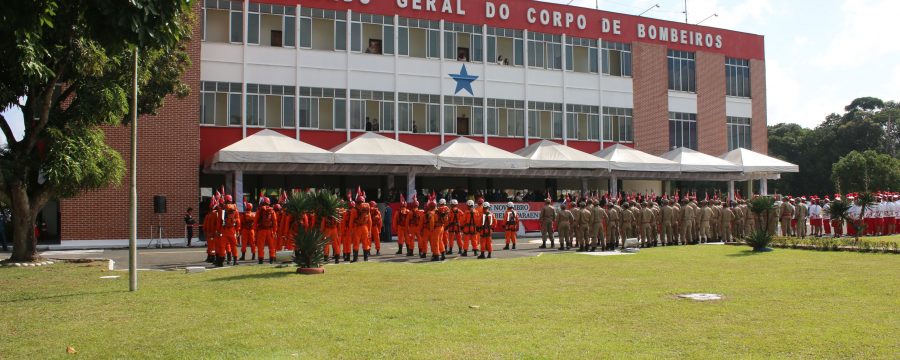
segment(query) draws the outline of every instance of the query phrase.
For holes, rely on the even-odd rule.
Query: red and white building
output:
[[[157,116],[143,117],[139,131],[139,238],[147,238],[159,219],[171,238],[183,237],[182,213],[188,207],[198,208],[199,199],[225,182],[231,189],[238,175],[245,195],[263,188],[366,188],[368,194],[406,183],[403,174],[227,174],[209,172],[207,165],[216,152],[265,128],[328,150],[369,130],[428,151],[461,135],[512,152],[546,139],[592,154],[619,142],[654,155],[685,146],[716,157],[739,147],[767,153],[764,38],[760,35],[533,1],[492,0],[204,0],[195,6],[198,21],[189,49],[192,65],[183,78],[193,91],[184,99],[169,98]],[[60,201],[58,220],[63,245],[68,241],[101,239],[118,242],[128,237],[126,205],[128,176],[121,186]],[[449,175],[416,178],[418,188],[433,188],[582,189],[583,179],[453,177]],[[107,129],[107,140],[128,160],[128,135],[126,129]],[[662,181],[624,180],[619,187],[627,191],[663,190]],[[153,195],[167,196],[169,213],[158,216],[153,213]],[[591,189],[610,186],[607,178],[589,179]]]

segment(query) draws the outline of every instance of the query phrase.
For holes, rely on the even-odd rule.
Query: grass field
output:
[[[241,267],[188,275],[178,272],[140,272],[140,292],[127,293],[127,273],[115,272],[122,279],[98,279],[111,273],[96,265],[71,264],[25,269],[0,268],[0,359],[64,358],[69,345],[85,358],[390,358],[442,358],[465,359],[498,358],[652,358],[656,359],[813,358],[897,359],[900,347],[900,257],[892,255],[781,250],[756,255],[734,246],[698,246],[650,249],[631,256],[595,257],[569,253],[519,259],[413,264],[375,263],[329,266],[324,276],[298,276],[291,269]],[[722,302],[702,303],[678,299],[673,295],[688,292],[720,293],[727,297]]]

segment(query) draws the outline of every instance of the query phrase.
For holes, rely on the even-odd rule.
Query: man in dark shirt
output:
[[[366,117],[366,120],[365,131],[372,131],[372,122],[371,122],[369,117]]]
[[[189,207],[186,211],[186,213],[184,217],[184,221],[186,230],[187,247],[191,247],[191,245],[193,234],[193,228],[196,223],[195,219],[193,218],[192,213],[193,209]]]

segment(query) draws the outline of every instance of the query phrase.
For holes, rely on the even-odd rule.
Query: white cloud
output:
[[[826,85],[818,87],[814,87],[798,78],[796,68],[803,65],[794,64],[791,66],[782,64],[776,59],[768,58],[766,64],[768,111],[768,125],[783,123],[796,123],[808,128],[812,128],[823,122],[825,117],[832,112],[840,112],[843,105],[851,100],[844,99],[836,85]]]
[[[892,0],[845,0],[840,11],[842,19],[837,25],[837,34],[831,41],[823,53],[817,55],[814,64],[830,70],[846,70],[859,68],[884,57],[900,53],[900,43],[894,37],[897,32],[897,17],[900,12],[900,1]]]

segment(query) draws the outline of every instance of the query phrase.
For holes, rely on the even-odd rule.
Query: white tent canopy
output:
[[[743,148],[739,148],[722,155],[720,158],[733,163],[741,167],[744,173],[794,173],[799,172],[799,166],[784,161]]]
[[[427,165],[434,166],[438,163],[436,156],[426,151],[405,143],[373,133],[368,132],[338,146],[332,149],[335,164],[369,164],[392,165]]]
[[[734,163],[684,147],[681,147],[661,155],[660,157],[678,163],[682,172],[741,172],[742,168]]]
[[[617,144],[593,154],[603,159],[609,161],[611,170],[646,172],[660,171],[658,172],[679,172],[680,165],[669,160],[648,154],[621,144]]]
[[[478,169],[527,169],[529,164],[527,159],[512,153],[466,137],[461,137],[430,150],[432,154],[437,155],[439,167]]]
[[[515,152],[515,154],[529,159],[530,168],[566,168],[589,169],[607,169],[609,166],[609,162],[595,156],[567,146],[562,144],[547,140],[542,140]]]
[[[219,151],[214,155],[212,163],[278,163],[285,164],[296,163],[319,164],[333,164],[333,154],[328,151],[292,138],[271,130],[266,129],[247,137]]]

